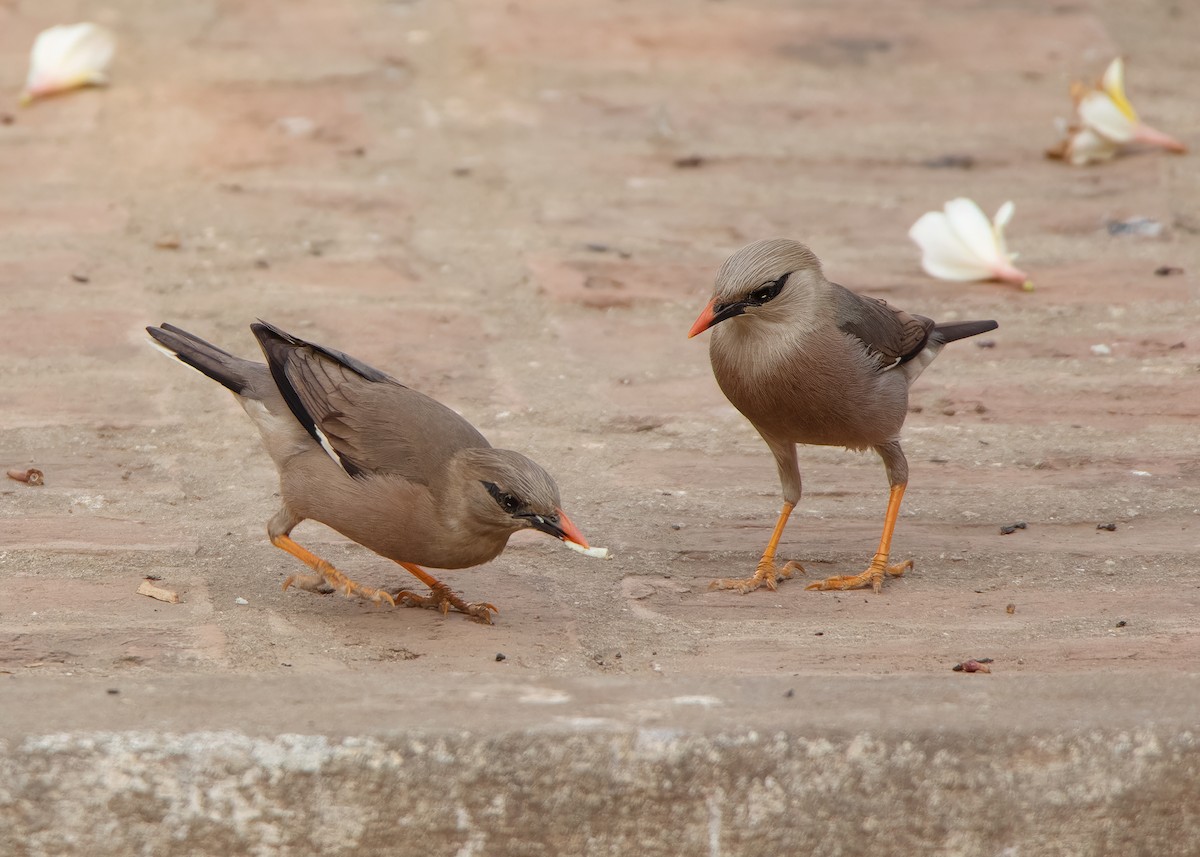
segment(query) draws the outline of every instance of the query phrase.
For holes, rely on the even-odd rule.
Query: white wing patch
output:
[[[351,475],[347,469],[341,457],[332,446],[326,435],[319,427],[314,425],[313,428],[316,433],[321,446],[326,452],[343,470],[347,475]]]

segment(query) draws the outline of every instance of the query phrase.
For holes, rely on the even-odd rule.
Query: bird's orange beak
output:
[[[692,338],[706,330],[716,322],[715,306],[716,300],[714,296],[705,307],[691,328],[688,334],[688,338]]]
[[[585,537],[561,509],[556,509],[559,516],[558,527],[563,534],[563,540],[577,544],[585,549],[590,547]]]

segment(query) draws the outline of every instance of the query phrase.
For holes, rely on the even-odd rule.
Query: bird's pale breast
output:
[[[781,440],[807,444],[843,446],[860,449],[886,442],[899,434],[907,410],[907,383],[902,373],[879,370],[876,363],[858,343],[834,327],[804,334],[803,341],[778,336],[778,331],[765,331],[761,336],[748,324],[741,327],[727,323],[714,331],[710,352],[715,378],[728,399],[763,434]]]

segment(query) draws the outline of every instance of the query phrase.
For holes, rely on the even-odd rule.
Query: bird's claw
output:
[[[432,587],[428,595],[422,595],[406,590],[399,590],[394,597],[394,601],[404,605],[439,610],[444,617],[452,609],[486,624],[492,624],[492,614],[500,612],[493,604],[485,602],[473,603],[465,602],[448,587],[440,583]]]
[[[376,604],[387,603],[391,606],[395,606],[395,599],[386,591],[361,585],[351,580],[331,565],[327,565],[314,574],[299,574],[288,577],[281,588],[285,591],[293,584],[299,588],[324,594],[339,590],[345,597],[357,597],[369,600]]]
[[[290,587],[294,585],[298,588],[320,594],[331,594],[335,591],[326,580],[325,575],[318,574],[295,574],[288,577],[282,585],[282,591],[286,591]]]
[[[795,571],[799,571],[802,575],[807,573],[802,565],[795,561],[789,561],[781,567],[777,566],[773,560],[764,559],[760,561],[753,576],[748,578],[738,579],[717,579],[710,582],[708,587],[709,591],[720,590],[732,590],[744,595],[763,586],[773,591],[777,590],[780,581],[784,579],[790,579]]]
[[[863,588],[870,586],[877,595],[881,591],[884,575],[899,577],[914,567],[911,559],[898,564],[888,565],[885,559],[873,561],[868,569],[859,575],[833,576],[808,585],[805,589],[822,591],[835,590],[843,591]]]

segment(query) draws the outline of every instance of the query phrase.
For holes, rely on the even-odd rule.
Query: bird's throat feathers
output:
[[[772,303],[726,320],[713,328],[710,343],[710,355],[715,367],[718,362],[737,367],[743,373],[756,374],[794,363],[797,355],[805,350],[805,345],[822,330],[822,322],[830,310],[828,297],[821,292],[798,288],[783,293]]]

